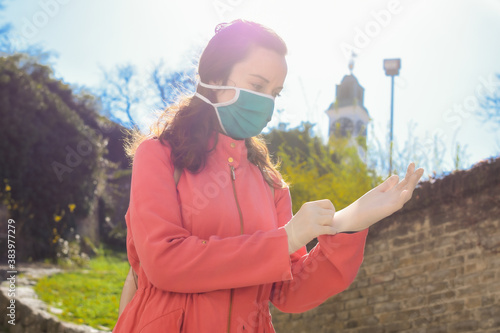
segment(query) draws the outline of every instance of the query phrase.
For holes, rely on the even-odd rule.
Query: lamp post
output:
[[[385,59],[383,65],[384,63],[384,69],[387,76],[391,76],[391,111],[390,134],[390,146],[389,177],[392,172],[392,162],[393,140],[393,115],[394,93],[394,76],[399,75],[399,70],[401,67],[401,59]]]

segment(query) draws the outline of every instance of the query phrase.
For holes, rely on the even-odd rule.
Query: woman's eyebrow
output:
[[[252,76],[257,77],[261,79],[267,83],[271,82],[270,81],[262,76],[257,74],[250,74],[250,76]]]

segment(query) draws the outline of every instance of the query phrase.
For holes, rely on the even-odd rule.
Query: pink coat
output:
[[[320,236],[318,245],[308,253],[304,247],[292,255],[288,254],[287,235],[283,226],[293,217],[289,188],[276,189],[274,196],[258,168],[249,162],[244,140],[236,140],[218,133],[218,142],[215,150],[210,153],[204,170],[196,175],[184,170],[176,188],[173,175],[175,170],[170,157],[170,147],[162,145],[157,138],[146,139],[138,148],[133,162],[130,201],[126,215],[128,259],[139,279],[138,290],[117,321],[113,333],[143,333],[182,332],[191,333],[214,332],[274,332],[269,309],[269,300],[281,311],[296,313],[314,308],[330,297],[346,289],[353,281],[362,262],[367,230],[353,234],[340,234],[333,236]]]

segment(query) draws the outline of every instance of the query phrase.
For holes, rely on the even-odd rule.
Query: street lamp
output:
[[[401,67],[401,59],[384,59],[384,66],[385,72],[387,76],[391,76],[391,112],[390,135],[390,156],[389,177],[392,172],[392,161],[393,139],[393,115],[394,93],[394,76],[399,75],[399,70]]]

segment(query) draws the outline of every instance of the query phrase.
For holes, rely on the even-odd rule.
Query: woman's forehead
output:
[[[287,72],[287,66],[285,56],[279,54],[275,51],[261,47],[252,47],[246,58],[240,62],[234,65],[231,75],[245,76],[252,77],[266,81],[275,85],[277,84],[281,86],[285,79]]]

